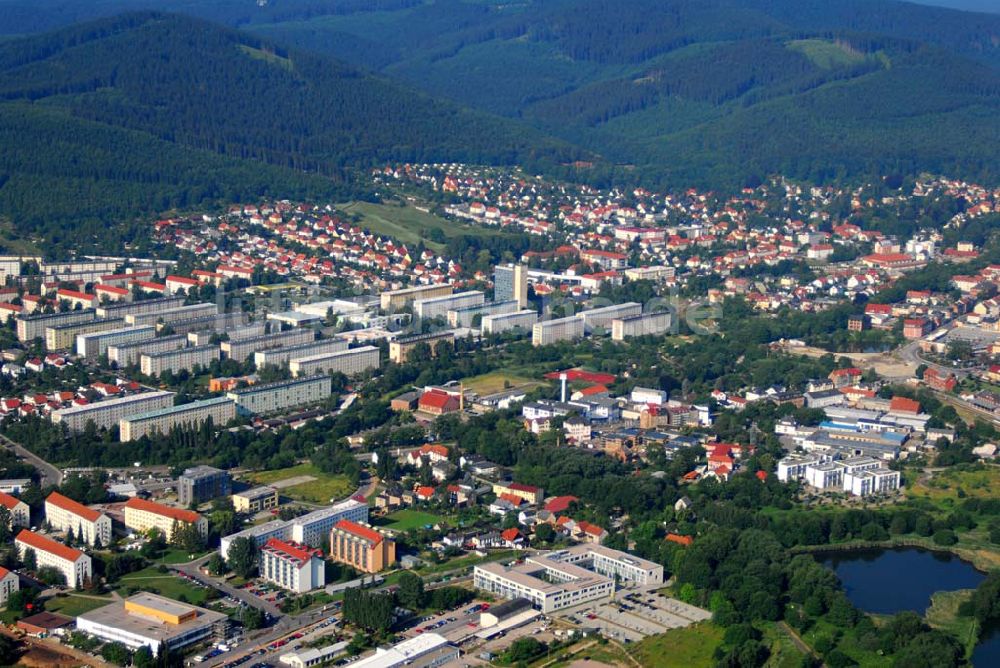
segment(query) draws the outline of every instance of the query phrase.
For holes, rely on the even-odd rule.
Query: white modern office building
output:
[[[844,491],[856,496],[867,496],[885,494],[898,490],[901,486],[901,472],[889,469],[882,460],[869,456],[859,456],[837,459],[834,455],[814,454],[792,454],[779,461],[777,467],[777,477],[781,482],[803,481],[815,489],[823,491]]]

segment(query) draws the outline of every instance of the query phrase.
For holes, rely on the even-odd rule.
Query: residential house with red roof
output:
[[[30,526],[30,509],[28,505],[13,495],[4,492],[0,492],[0,504],[6,508],[9,514],[8,529],[18,526],[26,527]]]
[[[18,533],[15,543],[20,559],[23,561],[28,550],[33,551],[38,569],[48,566],[57,569],[65,578],[67,586],[72,587],[81,586],[92,577],[92,562],[90,557],[82,552],[45,536],[24,529]]]
[[[106,547],[110,545],[112,537],[112,521],[110,517],[99,511],[90,508],[76,501],[57,492],[52,492],[45,501],[45,517],[50,526],[57,530],[72,534],[77,540],[81,540],[91,546]]]
[[[176,508],[139,498],[132,498],[124,505],[125,527],[139,533],[144,533],[155,528],[162,534],[167,541],[171,540],[175,528],[183,524],[193,525],[203,537],[207,536],[208,528],[207,519],[194,511]]]

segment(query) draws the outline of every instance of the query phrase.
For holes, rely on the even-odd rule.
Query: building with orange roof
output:
[[[692,536],[676,534],[677,533],[668,533],[664,540],[683,546],[690,546],[693,542],[693,538]]]
[[[132,498],[124,505],[125,526],[133,531],[144,533],[154,528],[160,531],[167,541],[171,540],[175,526],[182,524],[193,524],[202,536],[207,536],[208,530],[208,523],[206,518],[195,512],[164,505],[139,498]]]
[[[19,590],[19,578],[17,574],[5,568],[0,567],[0,606],[6,606],[8,598],[12,593]]]
[[[4,492],[0,492],[0,504],[7,508],[10,515],[8,528],[12,528],[16,526],[21,526],[26,527],[30,526],[30,509],[28,505],[16,497]]]
[[[263,579],[293,592],[304,593],[325,585],[325,568],[322,550],[293,542],[284,541],[271,537],[260,549],[260,574]]]
[[[890,401],[890,412],[896,413],[919,414],[921,406],[920,402],[906,397],[898,396],[894,396]]]
[[[330,533],[330,558],[334,561],[349,565],[360,571],[367,573],[376,573],[394,564],[396,560],[395,542],[389,535],[368,524],[344,519],[336,523]]]
[[[109,546],[112,538],[112,522],[110,517],[99,511],[90,508],[76,501],[57,492],[52,492],[45,501],[45,517],[50,526],[58,531],[71,532],[78,539],[89,545]]]
[[[36,558],[37,568],[49,566],[56,569],[64,575],[67,585],[71,587],[82,586],[85,581],[92,577],[92,565],[91,558],[82,552],[49,538],[25,529],[16,536],[15,543],[20,558],[23,562],[27,550],[33,551]]]

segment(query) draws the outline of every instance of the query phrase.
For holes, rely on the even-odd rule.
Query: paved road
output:
[[[966,369],[939,364],[925,359],[921,356],[919,347],[920,341],[911,341],[894,350],[894,355],[903,361],[914,364],[918,366],[922,364],[939,372],[946,375],[951,373],[955,374],[956,378],[961,379],[970,374],[970,372],[977,369]]]
[[[50,485],[58,486],[62,482],[63,476],[61,470],[4,436],[0,434],[0,442],[6,447],[13,450],[18,456],[27,461],[38,469],[40,476],[40,485],[43,487]]]

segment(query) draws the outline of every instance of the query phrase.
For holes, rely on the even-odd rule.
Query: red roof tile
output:
[[[193,511],[175,508],[161,504],[156,503],[140,498],[131,498],[123,507],[149,512],[177,520],[181,522],[192,523],[198,522],[202,516]]]
[[[76,562],[80,557],[84,556],[82,552],[51,539],[24,529],[17,535],[16,540],[33,549],[42,551],[72,562]]]
[[[340,521],[335,525],[335,529],[341,530],[368,541],[373,545],[377,545],[382,542],[383,538],[382,534],[370,528],[355,522],[346,519]]]
[[[57,507],[83,518],[90,522],[96,521],[101,515],[101,513],[86,506],[57,492],[53,492],[46,498],[46,503],[50,503]]]

